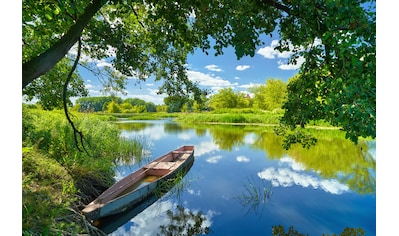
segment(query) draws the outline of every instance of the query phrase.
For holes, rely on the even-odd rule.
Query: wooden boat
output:
[[[182,146],[158,158],[134,172],[130,174],[110,187],[84,208],[82,212],[88,220],[93,220],[120,213],[129,210],[154,192],[161,183],[176,176],[179,171],[186,172],[191,168],[194,160],[194,146]]]

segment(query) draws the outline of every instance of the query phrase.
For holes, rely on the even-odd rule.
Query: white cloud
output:
[[[236,68],[236,70],[241,71],[243,71],[250,68],[250,66],[248,65],[238,65]]]
[[[238,162],[249,162],[250,160],[250,159],[244,156],[237,156],[236,159]]]
[[[297,171],[301,171],[305,170],[305,166],[301,163],[300,163],[289,157],[284,157],[280,159],[281,164],[288,164],[293,170]]]
[[[295,70],[299,69],[301,65],[305,62],[305,59],[303,57],[299,57],[296,64],[286,64],[281,60],[278,61],[279,66],[278,67],[279,69],[284,70]]]
[[[85,84],[85,88],[88,89],[90,89],[94,87],[92,84]]]
[[[326,192],[334,194],[341,194],[345,192],[349,191],[349,187],[345,185],[340,183],[335,179],[323,179],[320,177],[314,176],[304,172],[305,168],[302,164],[297,162],[291,158],[287,157],[281,159],[280,166],[285,165],[289,167],[284,167],[275,169],[274,167],[267,168],[257,174],[259,177],[266,180],[271,181],[272,185],[276,187],[280,186],[284,187],[288,187],[294,185],[299,185],[303,187],[312,187],[315,189],[321,189]]]
[[[245,145],[246,144],[250,145],[254,143],[255,143],[255,142],[257,138],[257,137],[254,133],[251,133],[247,134],[244,138]]]
[[[239,80],[240,78],[236,76],[237,77],[234,77],[235,80]]]
[[[259,54],[268,59],[274,59],[276,55],[280,54],[278,53],[280,52],[274,49],[274,48],[279,45],[279,44],[278,40],[273,40],[270,45],[263,48],[261,48],[256,52]]]
[[[166,226],[170,224],[170,218],[167,213],[169,209],[174,212],[177,207],[177,204],[170,201],[158,201],[151,205],[128,222],[122,227],[119,227],[117,230],[110,234],[114,236],[119,235],[158,235],[161,233],[160,230],[162,225]],[[204,218],[204,220],[200,226],[202,230],[207,227],[211,227],[212,223],[212,218],[216,215],[221,214],[211,210],[207,210],[206,214],[201,214]],[[184,210],[186,213],[191,212],[195,215],[198,213],[198,210],[193,210],[186,208]],[[190,219],[185,223],[191,225],[189,226],[193,227],[195,223],[193,219]]]
[[[89,92],[90,96],[98,96],[103,95],[101,91],[97,90],[89,89]]]
[[[149,94],[154,95],[159,95],[157,94],[159,90],[157,89],[153,89],[147,88],[147,89],[149,92]]]
[[[193,189],[187,189],[187,192],[192,195],[199,196],[201,195],[201,191],[199,190],[195,192]]]
[[[96,66],[100,68],[105,67],[112,67],[112,64],[104,60],[101,60],[97,62]]]
[[[205,68],[211,71],[215,71],[218,72],[224,71],[216,65],[214,64],[212,64],[210,65],[205,66]]]
[[[206,158],[206,162],[213,164],[218,163],[222,158],[222,156],[220,155],[216,156],[214,156],[207,159]]]
[[[251,82],[248,84],[244,84],[237,87],[248,89],[249,88],[256,87],[261,85],[263,84],[256,84]]]
[[[275,50],[275,47],[279,45],[279,41],[277,40],[273,40],[270,45],[259,49],[257,53],[268,59],[273,59],[280,58],[289,59],[294,54],[293,49],[294,51],[294,47],[289,41],[289,51],[280,52],[277,50]],[[296,64],[288,64],[288,59],[286,64],[283,60],[279,60],[277,63],[279,64],[278,68],[282,70],[295,70],[299,69],[301,65],[306,61],[303,57],[299,57]],[[322,41],[319,39],[315,39],[311,46],[310,44],[307,48],[310,48],[312,46],[317,46],[322,44]],[[306,49],[303,46],[298,49],[296,50],[303,51]]]
[[[279,46],[279,41],[277,40],[273,40],[270,45],[263,48],[261,48],[256,52],[259,54],[268,59],[282,58],[290,58],[293,54],[292,49],[293,51],[294,47],[289,41],[289,47],[290,51],[287,51],[281,52],[275,49],[275,47]]]
[[[211,75],[196,71],[192,71],[188,70],[187,73],[188,78],[192,81],[197,82],[202,86],[221,87],[228,87],[233,85],[227,80],[225,80],[218,76],[215,77]]]
[[[192,134],[186,133],[179,133],[178,136],[179,139],[185,140],[189,140],[193,139],[193,138]]]
[[[218,145],[213,142],[207,141],[203,142],[202,142],[198,145],[196,145],[195,152],[195,156],[198,157],[199,157],[206,154],[211,154],[219,150],[220,149]]]

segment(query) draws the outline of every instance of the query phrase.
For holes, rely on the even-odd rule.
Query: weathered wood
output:
[[[158,184],[172,177],[180,170],[185,170],[192,166],[194,159],[194,146],[183,146],[162,156],[127,176],[113,185],[105,191],[83,209],[82,212],[88,220],[93,220],[120,213],[127,210],[131,209],[132,206],[136,205],[141,201],[154,192]],[[144,180],[149,177],[155,180],[152,182],[145,182]]]

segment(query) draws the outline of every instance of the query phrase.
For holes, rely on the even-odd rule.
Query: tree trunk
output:
[[[84,12],[78,19],[74,25],[72,25],[65,35],[63,35],[59,41],[58,41],[45,52],[33,58],[29,61],[23,63],[22,68],[22,89],[26,87],[27,85],[40,76],[44,74],[56,65],[67,53],[70,49],[77,41],[80,37],[84,28],[96,13],[107,1],[105,0],[92,0],[91,4],[86,7]]]

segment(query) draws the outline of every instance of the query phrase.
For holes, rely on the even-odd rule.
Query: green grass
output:
[[[135,113],[108,113],[99,112],[95,113],[92,114],[94,114],[101,117],[101,116],[106,117],[110,117],[109,120],[116,120],[119,118],[123,118],[131,120],[155,120],[167,118],[173,118],[178,116],[178,113],[157,112]]]
[[[83,140],[84,146],[87,152],[80,152],[76,147],[73,132],[62,111],[45,111],[38,109],[33,109],[23,106],[22,128],[23,132],[22,160],[22,191],[23,197],[22,222],[24,235],[75,235],[85,233],[90,235],[99,233],[78,213],[82,208],[96,197],[113,183],[114,169],[116,162],[133,160],[142,158],[142,149],[144,144],[137,139],[131,139],[121,138],[119,128],[110,121],[110,116],[100,116],[89,114],[72,113],[71,117],[79,131],[83,134],[82,139],[78,136],[78,140]]]
[[[277,125],[283,113],[267,112],[259,110],[249,109],[223,109],[217,111],[198,113],[182,113],[174,120],[178,122],[189,123],[216,123],[253,124],[262,124]]]

